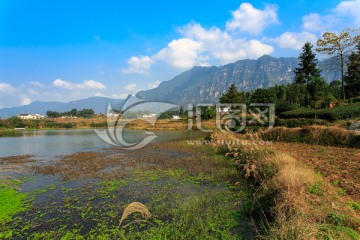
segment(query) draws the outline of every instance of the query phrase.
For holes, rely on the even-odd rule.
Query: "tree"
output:
[[[58,112],[54,111],[47,111],[46,113],[47,117],[52,118],[56,118],[61,116],[62,115]]]
[[[25,125],[22,119],[16,116],[14,116],[10,118],[9,117],[8,122],[11,128],[21,128],[25,127]]]
[[[325,80],[321,77],[314,77],[309,86],[310,92],[310,99],[311,101],[314,105],[316,108],[316,102],[324,98],[327,94],[328,85]]]
[[[342,96],[344,100],[346,99],[345,92],[345,86],[344,82],[345,76],[345,69],[347,58],[354,49],[356,45],[360,40],[359,29],[352,29],[346,28],[338,34],[330,32],[325,32],[322,37],[322,38],[317,41],[318,48],[315,50],[320,53],[324,53],[329,56],[333,57],[336,61],[336,65],[340,66],[342,87]]]
[[[299,56],[300,61],[299,63],[299,67],[294,70],[295,76],[294,82],[298,84],[302,84],[306,85],[307,93],[307,98],[306,102],[309,107],[310,93],[310,83],[316,78],[320,77],[320,71],[317,67],[317,61],[316,56],[313,52],[312,49],[313,45],[311,43],[307,42],[306,42],[302,49],[303,49],[303,51]]]
[[[212,107],[201,107],[201,119],[206,119],[204,120],[215,118],[216,114],[216,109]]]
[[[355,97],[360,96],[360,42],[357,46],[357,51],[352,53],[349,57],[349,62],[347,66],[347,73],[344,80],[345,82],[346,93],[347,93],[349,97]]]
[[[78,112],[76,108],[72,108],[74,109],[71,109],[69,113],[71,117],[72,116],[76,116]]]
[[[83,109],[77,112],[77,116],[87,118],[91,118],[94,114],[94,110],[92,109]]]
[[[184,116],[184,111],[182,106],[181,105],[179,112],[179,116],[182,117]]]
[[[341,97],[341,85],[342,85],[341,81],[337,80],[335,80],[331,82],[329,86],[329,93],[331,93],[335,98],[340,99]]]
[[[260,89],[255,90],[251,97],[251,102],[254,103],[276,103],[276,95],[275,91],[272,90],[274,89],[262,89],[258,88]]]
[[[224,92],[220,98],[219,97],[219,102],[222,103],[244,103],[245,101],[244,93],[238,91],[235,85],[236,84],[231,84],[228,90],[224,95]]]

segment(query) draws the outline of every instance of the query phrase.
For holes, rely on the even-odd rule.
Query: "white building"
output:
[[[43,119],[44,117],[44,116],[39,114],[21,114],[17,116],[20,118],[25,120],[32,119],[30,120]]]
[[[155,113],[151,113],[147,115],[143,115],[142,118],[154,118],[158,115]]]
[[[217,108],[216,111],[219,113],[229,113],[230,111],[230,107],[219,107],[221,108]]]
[[[178,115],[173,115],[172,118],[174,120],[180,120],[182,118]]]

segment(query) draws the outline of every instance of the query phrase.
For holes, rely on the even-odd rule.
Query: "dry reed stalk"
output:
[[[141,203],[137,202],[131,202],[124,210],[121,219],[120,219],[118,227],[120,227],[122,223],[125,218],[133,213],[137,212],[141,214],[143,218],[150,218],[151,216],[151,214],[146,206]]]

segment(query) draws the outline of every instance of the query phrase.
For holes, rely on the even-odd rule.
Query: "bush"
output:
[[[305,108],[290,111],[284,112],[280,114],[280,118],[290,119],[291,118],[317,118],[334,121],[335,120],[352,118],[360,116],[360,103],[356,103],[345,106],[341,106],[333,108],[319,109],[320,110],[312,109],[303,109]]]
[[[292,128],[308,126],[313,125],[325,125],[325,121],[320,119],[304,118],[286,119],[282,119],[276,118],[275,122],[275,126],[282,126]]]

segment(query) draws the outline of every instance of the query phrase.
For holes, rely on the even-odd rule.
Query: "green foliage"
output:
[[[168,110],[168,111],[161,113],[158,119],[172,119],[174,115],[179,115],[180,117],[179,110]]]
[[[355,210],[360,211],[360,203],[358,202],[349,202],[348,204],[350,207],[351,208]]]
[[[294,70],[295,76],[295,83],[308,85],[312,80],[313,78],[317,78],[320,77],[320,71],[317,66],[317,61],[316,56],[313,52],[312,50],[313,46],[310,42],[306,42],[302,49],[303,49],[303,51],[299,56],[300,61],[299,63],[299,67]]]
[[[334,98],[339,99],[341,98],[341,81],[337,80],[335,80],[331,82],[329,86],[328,92],[334,96]]]
[[[323,190],[321,182],[318,182],[309,186],[308,191],[310,194],[319,195],[321,195],[322,194],[324,190]]]
[[[275,126],[282,126],[292,128],[308,126],[315,125],[324,125],[324,121],[319,119],[307,118],[300,118],[288,119],[284,119],[276,118],[275,122]]]
[[[256,103],[276,103],[277,98],[276,97],[276,93],[273,88],[269,88],[271,89],[258,89],[252,94],[251,98],[251,102]]]
[[[107,122],[93,123],[94,122],[90,123],[90,127],[94,128],[98,128],[107,127]]]
[[[9,129],[10,128],[21,128],[25,127],[25,125],[22,119],[18,117],[14,116],[15,117],[12,117],[8,119],[7,120]]]
[[[65,128],[70,129],[68,128],[72,128],[75,126],[71,123],[59,123],[51,121],[45,121],[44,124],[44,128]]]
[[[316,109],[306,109],[304,108],[290,111],[281,113],[280,116],[282,118],[318,118],[328,120],[333,120],[331,121],[342,119],[346,119],[358,117],[360,116],[360,103],[353,103],[355,104],[350,104],[346,106],[341,106],[332,108],[322,109],[314,110]]]
[[[12,188],[7,186],[0,186],[0,223],[8,222],[12,220],[12,217],[18,213],[25,211],[27,208],[27,204],[26,206],[25,201],[27,198],[27,194],[23,194]]]
[[[216,109],[212,107],[201,107],[201,119],[206,119],[204,120],[215,118],[216,114]]]
[[[46,114],[47,117],[52,118],[57,118],[62,116],[61,113],[54,111],[47,111]]]
[[[358,33],[358,29],[352,29],[346,28],[339,33],[325,32],[322,37],[322,38],[317,41],[318,48],[315,50],[321,53],[324,53],[331,57],[335,57],[334,59],[334,63],[327,67],[335,68],[339,68],[341,72],[342,92],[342,96],[344,100],[346,99],[345,92],[345,72],[346,62],[348,54],[354,47],[354,46],[360,42],[360,36]]]
[[[231,84],[227,92],[222,94],[223,95],[219,98],[219,102],[222,103],[244,103],[245,101],[245,96],[243,92],[239,92],[236,87],[235,84]]]
[[[47,117],[52,118],[56,118],[64,116],[81,117],[87,118],[91,118],[94,114],[94,110],[92,109],[83,109],[79,111],[75,108],[71,110],[66,112],[65,112],[47,111],[46,114]]]
[[[349,57],[349,61],[347,66],[347,70],[348,70],[344,80],[345,80],[345,85],[346,83],[345,89],[348,97],[355,97],[360,96],[360,42],[357,46],[357,51],[352,53]]]

